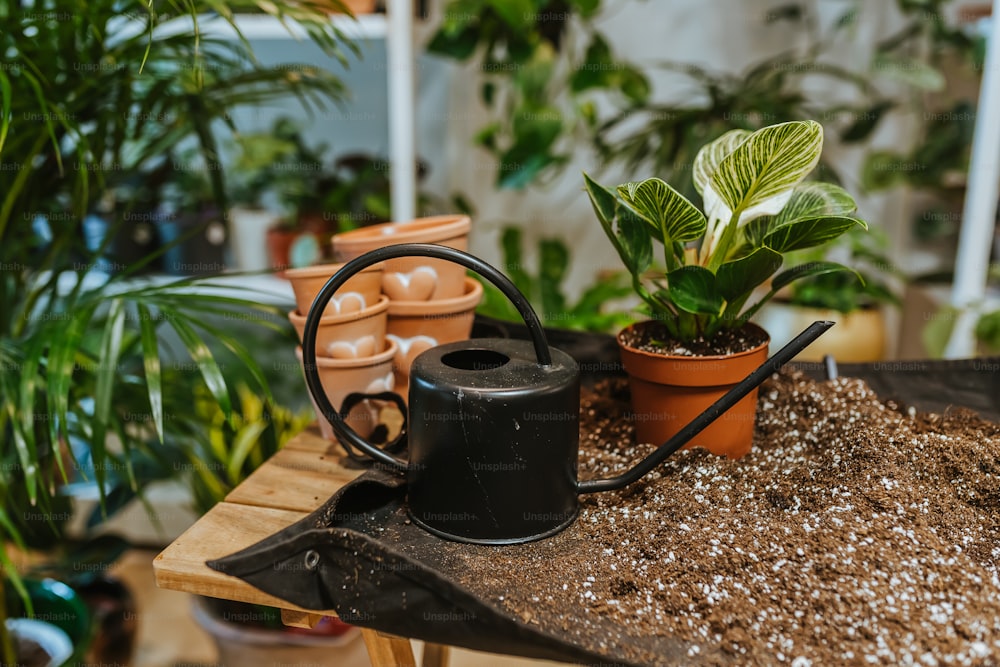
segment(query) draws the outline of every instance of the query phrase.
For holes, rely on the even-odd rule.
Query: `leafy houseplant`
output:
[[[777,273],[787,253],[821,245],[856,227],[868,228],[863,221],[853,216],[856,206],[852,197],[838,185],[804,180],[819,162],[823,139],[822,126],[813,121],[791,121],[753,131],[733,130],[701,148],[694,161],[694,183],[704,200],[704,212],[668,184],[657,178],[623,184],[613,191],[585,176],[586,188],[597,217],[632,278],[633,287],[652,319],[625,329],[618,336],[637,414],[637,437],[659,444],[675,433],[690,420],[665,413],[664,396],[647,398],[641,390],[658,386],[675,401],[686,395],[677,389],[675,375],[687,376],[700,387],[690,407],[698,413],[767,357],[767,334],[748,320],[782,288],[801,278],[846,270],[841,264],[823,261],[802,263]],[[737,457],[749,450],[756,394],[750,394],[733,409],[749,409],[749,417],[730,411],[692,442]],[[662,255],[663,266],[652,272],[655,247]],[[699,368],[695,360],[707,357],[712,363]],[[706,387],[723,388],[714,395]],[[754,293],[770,281],[763,294]]]
[[[196,144],[207,164],[216,164],[219,131],[232,128],[230,109],[290,96],[318,105],[341,98],[343,86],[337,77],[312,67],[266,68],[258,63],[243,38],[221,39],[198,29],[200,20],[231,24],[234,12],[255,7],[283,21],[294,20],[330,55],[340,55],[340,37],[326,13],[301,5],[240,0],[211,4],[212,15],[198,14],[199,8],[175,3],[104,0],[56,0],[44,3],[9,3],[0,9],[0,49],[5,55],[0,75],[0,259],[0,493],[6,501],[0,511],[0,589],[12,588],[28,598],[7,548],[31,546],[23,517],[39,517],[40,531],[59,541],[65,498],[58,493],[80,466],[70,443],[84,442],[99,491],[104,495],[116,448],[124,453],[166,437],[176,423],[163,407],[171,386],[163,381],[168,330],[225,414],[232,414],[228,378],[205,342],[213,339],[233,352],[260,386],[261,369],[240,338],[212,323],[205,315],[246,319],[247,309],[265,310],[221,284],[206,293],[204,281],[183,280],[167,285],[149,285],[127,280],[159,257],[149,254],[111,277],[92,269],[106,248],[83,245],[81,222],[108,191],[127,178],[156,171],[168,151],[187,141]],[[5,623],[4,590],[0,590],[0,662],[18,663]],[[222,171],[210,171],[211,190],[221,210],[226,202]],[[138,397],[150,419],[138,423],[125,405]],[[45,234],[36,233],[33,220],[45,219]],[[137,487],[131,468],[121,470]]]

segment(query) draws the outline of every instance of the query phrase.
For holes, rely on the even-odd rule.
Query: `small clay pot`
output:
[[[691,357],[651,353],[631,347],[622,341],[628,331],[649,324],[642,321],[625,329],[617,337],[623,365],[628,375],[636,437],[639,442],[661,445],[767,360],[769,340],[766,333],[754,324],[744,325],[759,330],[768,340],[751,350],[729,355]],[[701,446],[716,454],[736,459],[748,453],[752,444],[757,402],[756,388],[688,443],[687,447]]]
[[[398,348],[391,339],[381,353],[368,357],[353,359],[337,359],[316,357],[323,389],[332,405],[339,409],[347,395],[355,392],[366,393],[376,393],[396,390],[392,363]],[[369,437],[379,423],[380,402],[367,400],[358,404],[346,418],[347,424],[363,437]],[[311,399],[323,437],[330,440],[336,440],[333,428],[317,407],[315,401]],[[296,346],[296,357],[302,365],[302,346]]]
[[[823,320],[835,321],[836,325],[806,348],[795,357],[796,361],[820,362],[826,354],[832,355],[838,363],[866,363],[885,360],[887,337],[884,311],[878,308],[863,308],[846,314],[835,310],[807,307],[783,302],[771,301],[761,311],[756,318],[760,325],[772,334],[772,341],[776,348],[781,347],[814,321]]]
[[[384,265],[380,263],[364,269],[353,275],[335,294],[328,303],[324,311],[324,317],[342,315],[362,310],[377,303],[381,295],[381,279]],[[331,276],[344,265],[340,264],[325,264],[286,270],[284,275],[291,283],[299,313],[307,314],[316,296]]]
[[[334,257],[337,262],[346,262],[372,250],[401,243],[431,243],[466,250],[471,221],[467,215],[449,215],[414,219],[406,222],[393,222],[368,226],[334,235],[332,239]],[[444,260],[415,256],[386,260],[382,279],[382,292],[394,301],[427,301],[456,298],[464,295],[465,268],[458,264]]]
[[[376,304],[371,307],[341,315],[320,317],[316,346],[317,356],[335,359],[356,359],[370,357],[382,352],[385,348],[387,324],[387,315],[390,304],[388,297],[380,296]],[[307,318],[299,312],[291,311],[288,316],[296,330],[301,343]]]
[[[397,347],[395,366],[397,392],[406,400],[409,381],[409,370],[413,360],[424,350],[443,344],[468,339],[471,332],[476,308],[479,304],[483,293],[483,287],[478,281],[467,276],[464,280],[465,293],[459,297],[428,302],[418,301],[390,301],[388,312],[387,340],[394,342]]]

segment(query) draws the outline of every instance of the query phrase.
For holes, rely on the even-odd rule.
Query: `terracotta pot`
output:
[[[271,268],[283,271],[289,268],[310,266],[317,263],[322,257],[322,248],[326,235],[308,231],[298,230],[277,229],[271,228],[267,233],[266,239]]]
[[[414,301],[389,301],[387,338],[397,346],[397,353],[395,358],[396,390],[404,399],[408,399],[409,368],[414,358],[425,350],[443,344],[468,339],[471,332],[476,308],[482,298],[483,288],[479,281],[467,276],[464,280],[465,292],[461,297],[428,302]]]
[[[763,308],[756,319],[760,325],[770,333],[775,347],[781,347],[813,322],[819,320],[832,320],[837,324],[795,357],[797,361],[820,362],[826,354],[832,355],[837,362],[844,363],[881,361],[885,358],[887,337],[884,313],[879,308],[863,309],[846,314],[833,310],[805,307],[781,302],[771,301]]]
[[[421,218],[406,222],[393,222],[369,226],[333,235],[332,242],[335,261],[346,262],[372,250],[391,245],[406,243],[433,243],[467,251],[467,239],[472,220],[467,216],[459,215]],[[395,301],[421,301],[449,299],[463,296],[465,270],[461,265],[443,260],[420,257],[405,257],[386,261],[382,281],[382,292]]]
[[[324,310],[324,317],[346,314],[362,310],[378,302],[381,295],[381,279],[384,265],[380,263],[362,270],[355,274],[337,291]],[[342,267],[342,264],[324,264],[287,270],[284,275],[291,283],[299,313],[307,314],[316,296],[328,279]]]
[[[319,368],[323,388],[332,405],[339,408],[346,396],[353,392],[376,393],[384,391],[395,391],[393,360],[398,349],[394,341],[389,340],[383,352],[369,357],[353,359],[336,359],[317,357],[317,364]],[[374,401],[362,401],[348,416],[346,421],[361,437],[368,437],[379,423],[379,414],[381,407]],[[313,405],[322,435],[328,440],[337,440],[332,427],[313,401]],[[301,366],[302,363],[302,349],[299,345],[295,352]]]
[[[317,356],[335,359],[359,359],[373,356],[384,351],[387,325],[387,314],[390,304],[388,297],[381,296],[375,305],[362,310],[334,316],[325,316],[320,319],[316,342]],[[293,310],[288,316],[293,325],[296,329],[301,343],[307,317]]]
[[[623,366],[628,374],[637,440],[659,446],[666,441],[765,361],[768,356],[768,341],[753,349],[732,355],[692,357],[656,354],[636,349],[624,344],[621,337],[625,332],[648,323],[638,323],[627,328],[617,337]],[[758,393],[755,389],[688,443],[688,447],[699,446],[734,459],[745,455],[751,449]],[[755,325],[748,326],[768,334]]]

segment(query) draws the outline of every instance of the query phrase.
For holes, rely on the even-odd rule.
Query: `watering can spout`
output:
[[[655,468],[671,455],[680,449],[724,413],[757,387],[826,331],[835,324],[831,321],[816,321],[782,348],[672,437],[632,468],[618,476],[606,479],[578,482],[578,493],[590,493],[620,489],[640,479]]]

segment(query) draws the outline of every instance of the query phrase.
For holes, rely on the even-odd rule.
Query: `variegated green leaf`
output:
[[[724,304],[723,299],[717,290],[716,276],[702,266],[690,265],[674,270],[668,274],[668,288],[669,298],[677,308],[690,313],[699,314],[720,315]]]
[[[632,275],[639,275],[647,269],[652,261],[652,244],[649,236],[642,227],[642,222],[628,210],[619,206],[615,193],[584,174],[585,187],[599,221],[606,235],[618,253],[623,263]]]
[[[867,228],[867,224],[858,219],[845,216],[822,216],[824,217],[799,219],[777,227],[768,232],[763,240],[763,245],[781,253],[815,247],[834,239],[857,225]]]
[[[716,278],[716,284],[718,291],[727,302],[731,302],[748,294],[778,270],[782,263],[782,255],[769,248],[763,247],[740,259],[722,264],[719,268]]]
[[[852,196],[840,186],[830,183],[812,181],[799,184],[793,191],[791,197],[786,205],[774,219],[774,226],[802,218],[824,216],[848,216],[855,212],[857,206]]]
[[[698,151],[693,164],[693,182],[699,194],[704,195],[706,186],[711,182],[712,175],[724,158],[750,136],[751,131],[740,129],[735,129],[727,132],[714,141],[704,146]]]
[[[731,211],[745,212],[755,209],[763,213],[777,212],[767,206],[770,200],[788,199],[792,189],[810,173],[818,162],[822,150],[823,136],[822,126],[814,121],[792,121],[763,128],[753,133],[741,144],[721,161],[712,176],[712,188]]]
[[[806,182],[796,186],[784,207],[775,215],[762,216],[752,220],[741,228],[742,238],[742,248],[735,254],[742,255],[749,253],[751,249],[761,247],[767,234],[779,226],[796,220],[824,216],[850,216],[856,209],[856,204],[852,196],[839,186],[833,184],[820,182]]]
[[[777,275],[772,282],[772,292],[776,292],[797,280],[807,277],[842,271],[850,271],[858,275],[856,271],[838,263],[822,261],[820,262],[812,262],[796,266]]]
[[[585,188],[592,204],[595,213],[603,225],[607,226],[611,225],[614,218],[617,205],[616,197],[614,192],[593,180],[588,174],[583,173]]]
[[[628,208],[658,231],[661,241],[666,244],[696,240],[704,234],[707,226],[707,220],[698,208],[668,184],[659,178],[650,178],[643,181],[626,183],[618,187],[618,195]]]

